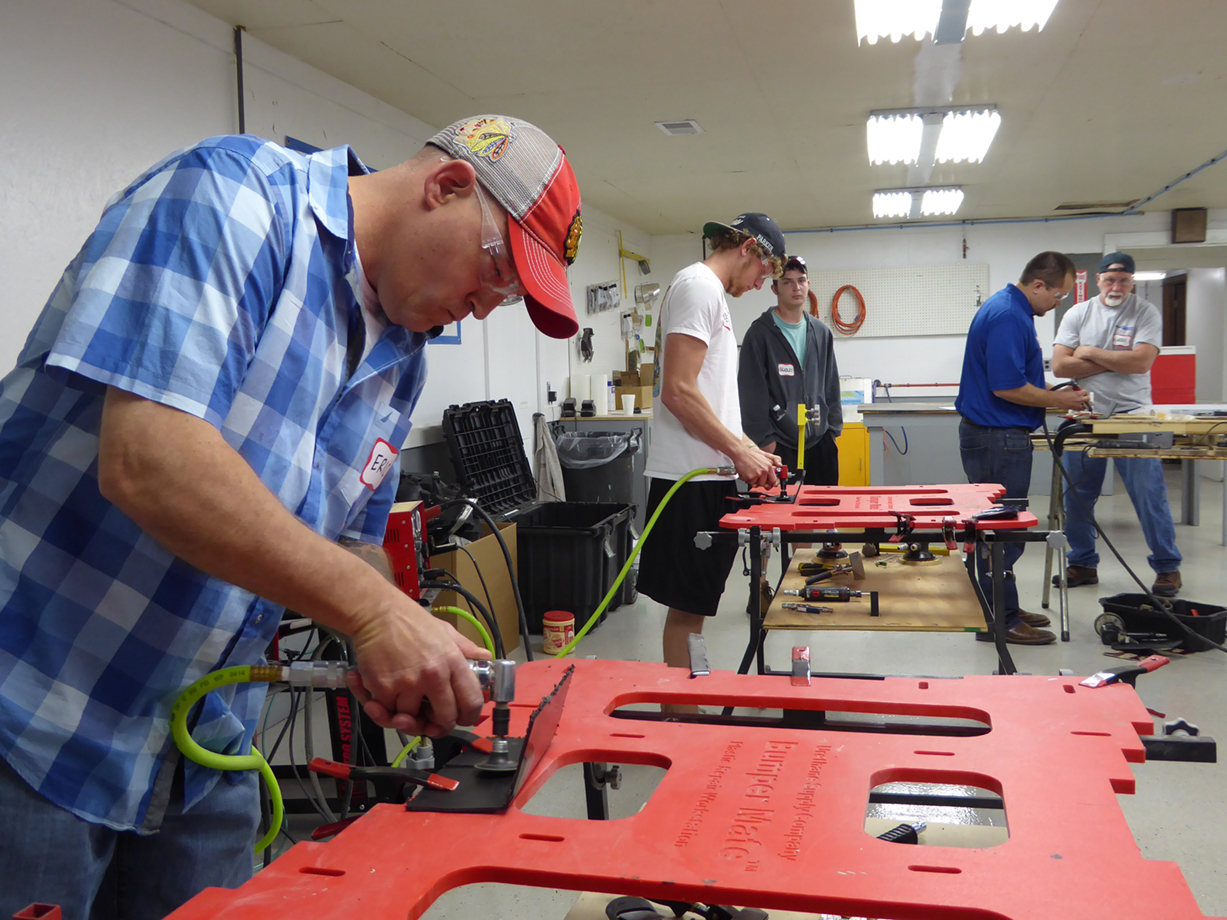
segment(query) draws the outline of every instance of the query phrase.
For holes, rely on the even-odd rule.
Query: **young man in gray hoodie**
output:
[[[807,311],[810,290],[806,263],[800,256],[790,256],[781,278],[771,284],[778,303],[758,317],[746,332],[740,351],[738,382],[743,430],[763,451],[778,455],[791,470],[795,470],[799,442],[796,406],[803,403],[812,410],[805,432],[805,483],[812,485],[837,485],[839,476],[836,438],[843,428],[839,376],[833,348],[833,335],[827,326]]]

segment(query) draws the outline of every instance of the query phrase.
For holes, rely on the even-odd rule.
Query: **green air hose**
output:
[[[553,657],[562,657],[570,653],[584,636],[594,627],[620,587],[658,518],[673,495],[685,483],[698,475],[719,474],[728,474],[736,471],[730,467],[724,468],[699,468],[684,474],[666,493],[645,527],[628,558],[611,587],[581,630],[577,631],[573,639]]]
[[[209,673],[188,687],[176,700],[172,707],[170,720],[174,741],[183,755],[198,764],[215,770],[259,770],[267,785],[272,805],[272,817],[268,833],[256,844],[255,853],[261,852],[270,845],[280,831],[284,815],[284,808],[280,789],[272,770],[260,752],[253,747],[251,753],[246,755],[225,755],[206,750],[193,740],[187,726],[187,717],[194,703],[212,691],[227,685],[251,682],[269,682],[283,679],[281,666],[256,665],[232,667]]]

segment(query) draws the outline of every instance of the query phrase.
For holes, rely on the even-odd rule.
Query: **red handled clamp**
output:
[[[1151,655],[1137,663],[1103,670],[1081,681],[1080,685],[1092,688],[1099,688],[1113,683],[1122,682],[1134,686],[1138,676],[1151,672],[1170,663],[1170,659],[1160,655]]]
[[[888,542],[895,544],[902,542],[905,538],[913,532],[915,518],[912,514],[892,510],[891,513],[896,517],[897,521],[896,533],[890,537]]]
[[[404,802],[407,798],[406,787],[411,786],[427,787],[444,791],[454,791],[459,785],[458,781],[437,774],[411,768],[397,767],[359,767],[315,757],[308,765],[309,770],[338,779],[371,782],[376,788],[376,793],[381,801]]]
[[[947,516],[942,518],[942,533],[947,549],[952,553],[957,550],[956,530],[957,524],[957,519],[952,516]]]

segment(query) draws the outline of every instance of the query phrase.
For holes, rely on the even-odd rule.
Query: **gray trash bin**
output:
[[[583,431],[579,432],[563,432],[557,435],[556,444],[568,501],[591,502],[617,502],[633,504],[634,454],[640,449],[640,435],[638,431]]]

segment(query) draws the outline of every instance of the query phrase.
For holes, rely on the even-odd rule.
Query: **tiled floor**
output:
[[[1136,766],[1137,794],[1118,797],[1145,857],[1177,861],[1206,915],[1227,915],[1227,877],[1222,856],[1227,850],[1227,808],[1224,804],[1224,764],[1153,763]],[[768,660],[774,667],[785,667],[792,644],[811,646],[815,670],[954,676],[993,671],[995,650],[965,634],[829,632],[791,633],[768,638]],[[1227,741],[1227,713],[1223,701],[1227,682],[1227,653],[1212,651],[1175,659],[1169,666],[1139,680],[1139,692],[1149,707],[1197,724],[1205,734]],[[1121,566],[1111,558],[1100,565],[1100,585],[1071,590],[1071,642],[1045,647],[1010,647],[1019,671],[1054,675],[1060,667],[1085,675],[1120,662],[1109,659],[1092,626],[1101,596],[1136,590]],[[1227,548],[1221,547],[1221,484],[1203,480],[1201,527],[1177,526],[1178,543],[1185,557],[1183,598],[1227,606]],[[446,894],[426,914],[432,920],[484,916],[523,920],[564,916],[575,895],[564,892],[540,892],[480,884]],[[659,661],[664,609],[644,597],[616,611],[579,646],[578,653],[586,657]],[[739,562],[735,567],[718,615],[705,632],[712,668],[735,669],[747,642],[746,585]],[[1098,508],[1102,525],[1127,559],[1150,584],[1145,547],[1132,509],[1123,493],[1102,499]],[[585,816],[577,778],[564,770],[535,799],[532,808],[555,814]],[[625,815],[649,796],[657,778],[646,769],[629,771],[621,791],[611,793],[612,808]],[[1024,605],[1038,611],[1043,551],[1032,546],[1017,567]],[[1179,479],[1174,470],[1168,475],[1172,506],[1179,508]],[[1039,510],[1042,519],[1048,498],[1042,497]],[[1050,781],[1062,781],[1056,769]]]

